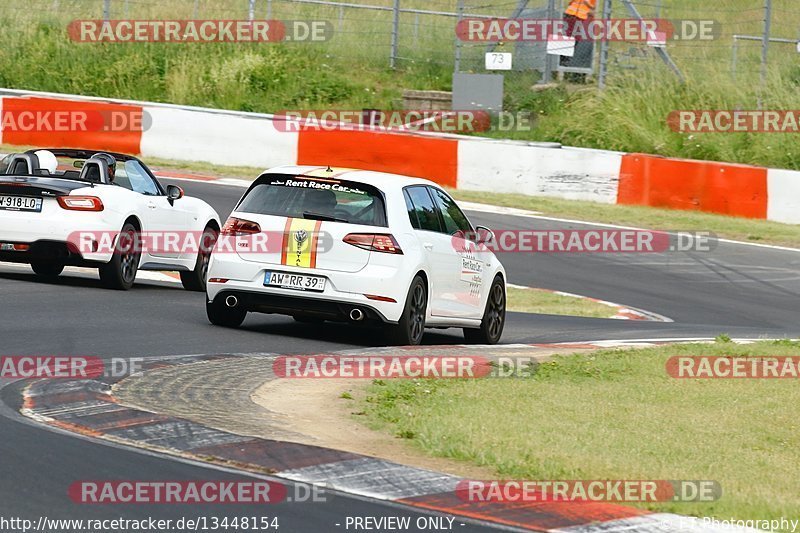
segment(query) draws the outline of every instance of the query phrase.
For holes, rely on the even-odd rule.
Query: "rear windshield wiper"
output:
[[[343,219],[328,215],[306,211],[303,211],[303,219],[310,219],[323,221],[340,222],[347,223],[350,221]]]

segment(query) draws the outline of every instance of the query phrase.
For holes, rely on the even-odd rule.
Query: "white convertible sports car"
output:
[[[45,277],[57,277],[66,265],[98,267],[102,283],[111,288],[127,290],[133,285],[138,270],[157,270],[178,271],[186,290],[204,291],[209,255],[219,231],[219,217],[213,208],[202,200],[184,196],[182,188],[171,185],[164,188],[144,163],[134,157],[121,154],[69,149],[45,149],[7,155],[0,164],[0,260],[30,264],[36,274]],[[181,240],[181,236],[196,235],[211,246],[182,249],[178,246],[140,246],[144,235],[172,238],[173,245]],[[107,246],[101,241],[109,236]]]
[[[342,321],[371,323],[385,327],[393,344],[419,345],[425,328],[463,328],[466,341],[491,345],[500,341],[505,321],[506,294],[505,271],[493,253],[481,245],[495,237],[488,228],[474,227],[452,198],[435,183],[421,179],[367,171],[293,166],[266,170],[249,188],[221,230],[220,240],[210,259],[207,289],[207,316],[213,324],[238,328],[249,312],[288,314],[300,322]],[[227,250],[219,248],[227,240]]]

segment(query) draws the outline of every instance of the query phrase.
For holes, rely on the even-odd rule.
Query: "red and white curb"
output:
[[[526,503],[466,502],[457,497],[456,488],[461,479],[455,476],[403,465],[380,459],[315,446],[257,438],[222,431],[193,421],[159,414],[119,404],[113,395],[113,385],[122,378],[103,378],[79,381],[41,380],[31,382],[24,388],[22,414],[41,423],[85,436],[171,455],[262,474],[269,474],[279,479],[306,483],[344,493],[386,501],[447,514],[469,521],[485,522],[519,530],[580,533],[664,533],[668,532],[717,533],[754,531],[735,527],[723,527],[695,518],[666,513],[653,513],[616,504],[591,502],[534,502]],[[178,365],[208,362],[240,357],[263,358],[265,366],[271,364],[272,354],[180,356],[150,360],[145,363],[143,371]],[[370,353],[385,351],[390,354],[397,349],[368,349]],[[459,346],[445,346],[449,353]],[[538,346],[571,346],[566,344]]]

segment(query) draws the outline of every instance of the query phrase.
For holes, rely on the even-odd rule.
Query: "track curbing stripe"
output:
[[[24,386],[22,414],[38,422],[78,434],[176,456],[220,464],[258,473],[268,472],[282,480],[306,483],[361,497],[366,497],[527,530],[578,533],[654,532],[721,533],[755,531],[742,528],[714,529],[696,519],[675,515],[651,513],[630,507],[610,503],[554,502],[486,504],[458,500],[454,489],[462,478],[351,453],[295,443],[285,443],[226,432],[181,418],[157,414],[117,403],[109,383],[94,380],[62,383],[40,379]],[[147,361],[142,371],[173,366],[247,356],[243,354],[179,356]],[[610,347],[607,340],[578,344],[521,345],[543,347]],[[82,401],[67,402],[59,406],[50,406],[48,398],[78,398]],[[287,460],[299,453],[305,465],[292,468]],[[679,530],[668,526],[679,519],[683,521]],[[84,400],[81,393],[93,395],[94,399]],[[257,354],[268,359],[275,354]],[[645,339],[639,339],[640,344],[651,344]],[[620,341],[630,346],[633,341]],[[237,448],[240,455],[232,453]]]

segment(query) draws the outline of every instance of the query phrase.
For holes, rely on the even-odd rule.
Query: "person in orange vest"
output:
[[[575,31],[576,24],[586,24],[594,19],[597,0],[571,0],[564,14],[564,19],[566,26],[567,37],[575,37],[577,43],[582,40],[582,36],[587,32],[579,32],[579,35],[575,36]],[[561,56],[560,63],[562,66],[568,64],[572,58],[565,56]]]
[[[567,28],[567,35],[572,37],[575,32],[575,26],[578,24],[585,24],[593,20],[596,7],[597,0],[571,0],[564,14],[564,18]],[[582,36],[578,35],[575,40],[580,40]],[[581,33],[585,35],[586,31]]]
[[[565,17],[573,17],[582,21],[585,21],[594,17],[594,12],[596,8],[596,0],[572,0],[565,11]]]

